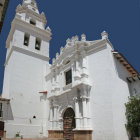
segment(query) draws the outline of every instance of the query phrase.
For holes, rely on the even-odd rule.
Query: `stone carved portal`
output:
[[[64,139],[67,140],[74,140],[74,134],[73,130],[75,127],[75,114],[72,108],[67,108],[65,112],[64,111],[63,119],[63,123],[64,135]]]

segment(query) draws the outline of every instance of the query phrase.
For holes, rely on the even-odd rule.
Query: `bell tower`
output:
[[[6,137],[13,138],[18,133],[22,134],[26,138],[40,137],[40,135],[45,135],[46,127],[47,123],[47,119],[44,119],[44,102],[45,98],[38,93],[41,91],[45,91],[45,76],[49,70],[50,65],[49,64],[49,43],[51,39],[51,31],[49,27],[45,28],[47,23],[46,17],[43,12],[41,14],[39,11],[35,0],[23,0],[22,5],[18,5],[16,10],[16,14],[13,20],[11,25],[11,29],[6,43],[7,53],[6,57],[4,78],[3,89],[2,97],[10,99],[10,104],[11,108],[8,113],[11,119],[10,121],[6,121],[5,125],[6,133],[7,131]]]

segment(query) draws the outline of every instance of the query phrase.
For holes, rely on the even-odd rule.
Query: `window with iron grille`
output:
[[[72,73],[71,68],[69,71],[65,72],[65,76],[66,84],[67,85],[71,83],[72,83]]]

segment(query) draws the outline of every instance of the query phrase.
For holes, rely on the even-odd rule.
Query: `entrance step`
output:
[[[65,139],[55,138],[22,138],[24,139],[18,138],[2,138],[2,140],[63,140]]]
[[[48,138],[21,138],[23,139],[19,138],[2,138],[2,140],[48,140]]]
[[[63,140],[65,139],[55,138],[49,138],[46,140]]]

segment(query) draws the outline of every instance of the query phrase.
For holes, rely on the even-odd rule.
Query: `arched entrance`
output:
[[[67,140],[74,140],[74,134],[72,130],[75,128],[75,114],[72,108],[67,108],[65,112],[64,111],[63,119],[63,123],[64,135],[64,139]]]

